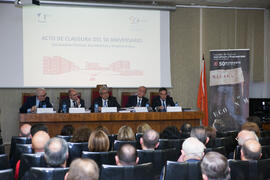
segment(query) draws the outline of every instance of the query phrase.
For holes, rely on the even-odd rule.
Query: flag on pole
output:
[[[205,62],[204,57],[203,55],[202,62],[202,63],[200,75],[200,81],[198,91],[197,103],[197,107],[203,112],[203,116],[202,123],[204,126],[208,126],[208,109],[207,92],[206,74],[205,66]]]

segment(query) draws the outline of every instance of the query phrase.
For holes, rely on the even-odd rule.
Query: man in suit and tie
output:
[[[167,89],[163,87],[159,89],[159,96],[153,99],[152,106],[153,110],[158,111],[166,112],[166,108],[169,106],[175,106],[175,104],[172,98],[173,97],[170,97],[167,93]]]
[[[137,91],[137,95],[131,96],[128,98],[128,102],[126,106],[129,107],[145,107],[149,100],[147,99],[149,98],[144,97],[146,93],[146,87],[142,86],[140,86]]]
[[[68,112],[69,110],[69,108],[78,108],[85,107],[85,105],[84,100],[79,98],[79,96],[78,92],[74,89],[69,89],[68,93],[69,97],[62,100],[60,103],[58,113],[63,112],[63,110],[62,110],[64,103],[66,106]]]
[[[101,107],[115,107],[120,108],[120,106],[115,97],[109,95],[109,91],[107,87],[105,86],[104,86],[99,89],[99,91],[100,97],[96,98],[90,109],[93,113],[94,111],[95,104],[98,104],[98,110],[101,111]]]
[[[42,88],[38,88],[37,90],[36,88],[36,95],[34,96],[28,97],[26,101],[22,106],[20,109],[20,113],[35,113],[38,107],[39,108],[51,108],[52,106],[52,104],[50,102],[49,97],[47,97],[47,95],[46,90]]]

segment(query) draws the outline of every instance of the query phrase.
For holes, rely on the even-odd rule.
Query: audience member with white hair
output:
[[[204,155],[205,145],[196,138],[195,137],[191,137],[189,138],[188,138],[184,141],[182,146],[181,155],[178,160],[178,162],[196,162],[201,160]]]

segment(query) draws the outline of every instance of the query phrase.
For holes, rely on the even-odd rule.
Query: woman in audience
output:
[[[74,127],[71,125],[65,125],[62,129],[60,135],[65,136],[72,136],[74,131]]]
[[[109,144],[109,139],[107,135],[104,131],[100,130],[96,130],[92,132],[89,138],[88,145],[88,147],[89,151],[94,152],[107,152],[109,150],[110,142]]]
[[[91,133],[91,130],[90,129],[85,127],[81,127],[81,128],[76,129],[70,142],[88,142],[89,137]]]
[[[216,130],[212,127],[208,126],[205,128],[207,136],[209,139],[208,143],[206,145],[207,148],[214,148],[215,146],[216,132]]]
[[[120,128],[118,132],[117,140],[126,141],[135,141],[135,136],[133,131],[131,127],[125,125],[121,127]]]
[[[259,137],[261,137],[260,132],[259,126],[255,123],[253,122],[247,122],[242,125],[241,130],[247,130],[255,132],[255,134]]]
[[[142,133],[142,134],[146,132],[147,131],[152,129],[150,125],[146,123],[142,123],[138,125],[137,128],[137,133]]]
[[[169,126],[165,128],[160,134],[160,139],[180,139],[181,137],[181,135],[178,129],[176,128],[178,127],[173,126]]]
[[[100,130],[104,131],[107,135],[110,135],[108,128],[104,126],[98,126],[98,128],[97,126],[95,130],[97,131]]]

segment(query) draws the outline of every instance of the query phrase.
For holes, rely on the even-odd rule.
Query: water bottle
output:
[[[98,104],[96,102],[94,105],[94,112],[97,113],[98,111]]]
[[[177,101],[175,104],[175,107],[178,107],[179,105]]]
[[[64,104],[63,103],[62,108],[63,113],[67,113],[67,106],[68,105]]]
[[[148,112],[149,112],[149,104],[147,102],[145,106],[146,107]]]
[[[46,108],[46,104],[44,104],[43,103],[42,108]]]

